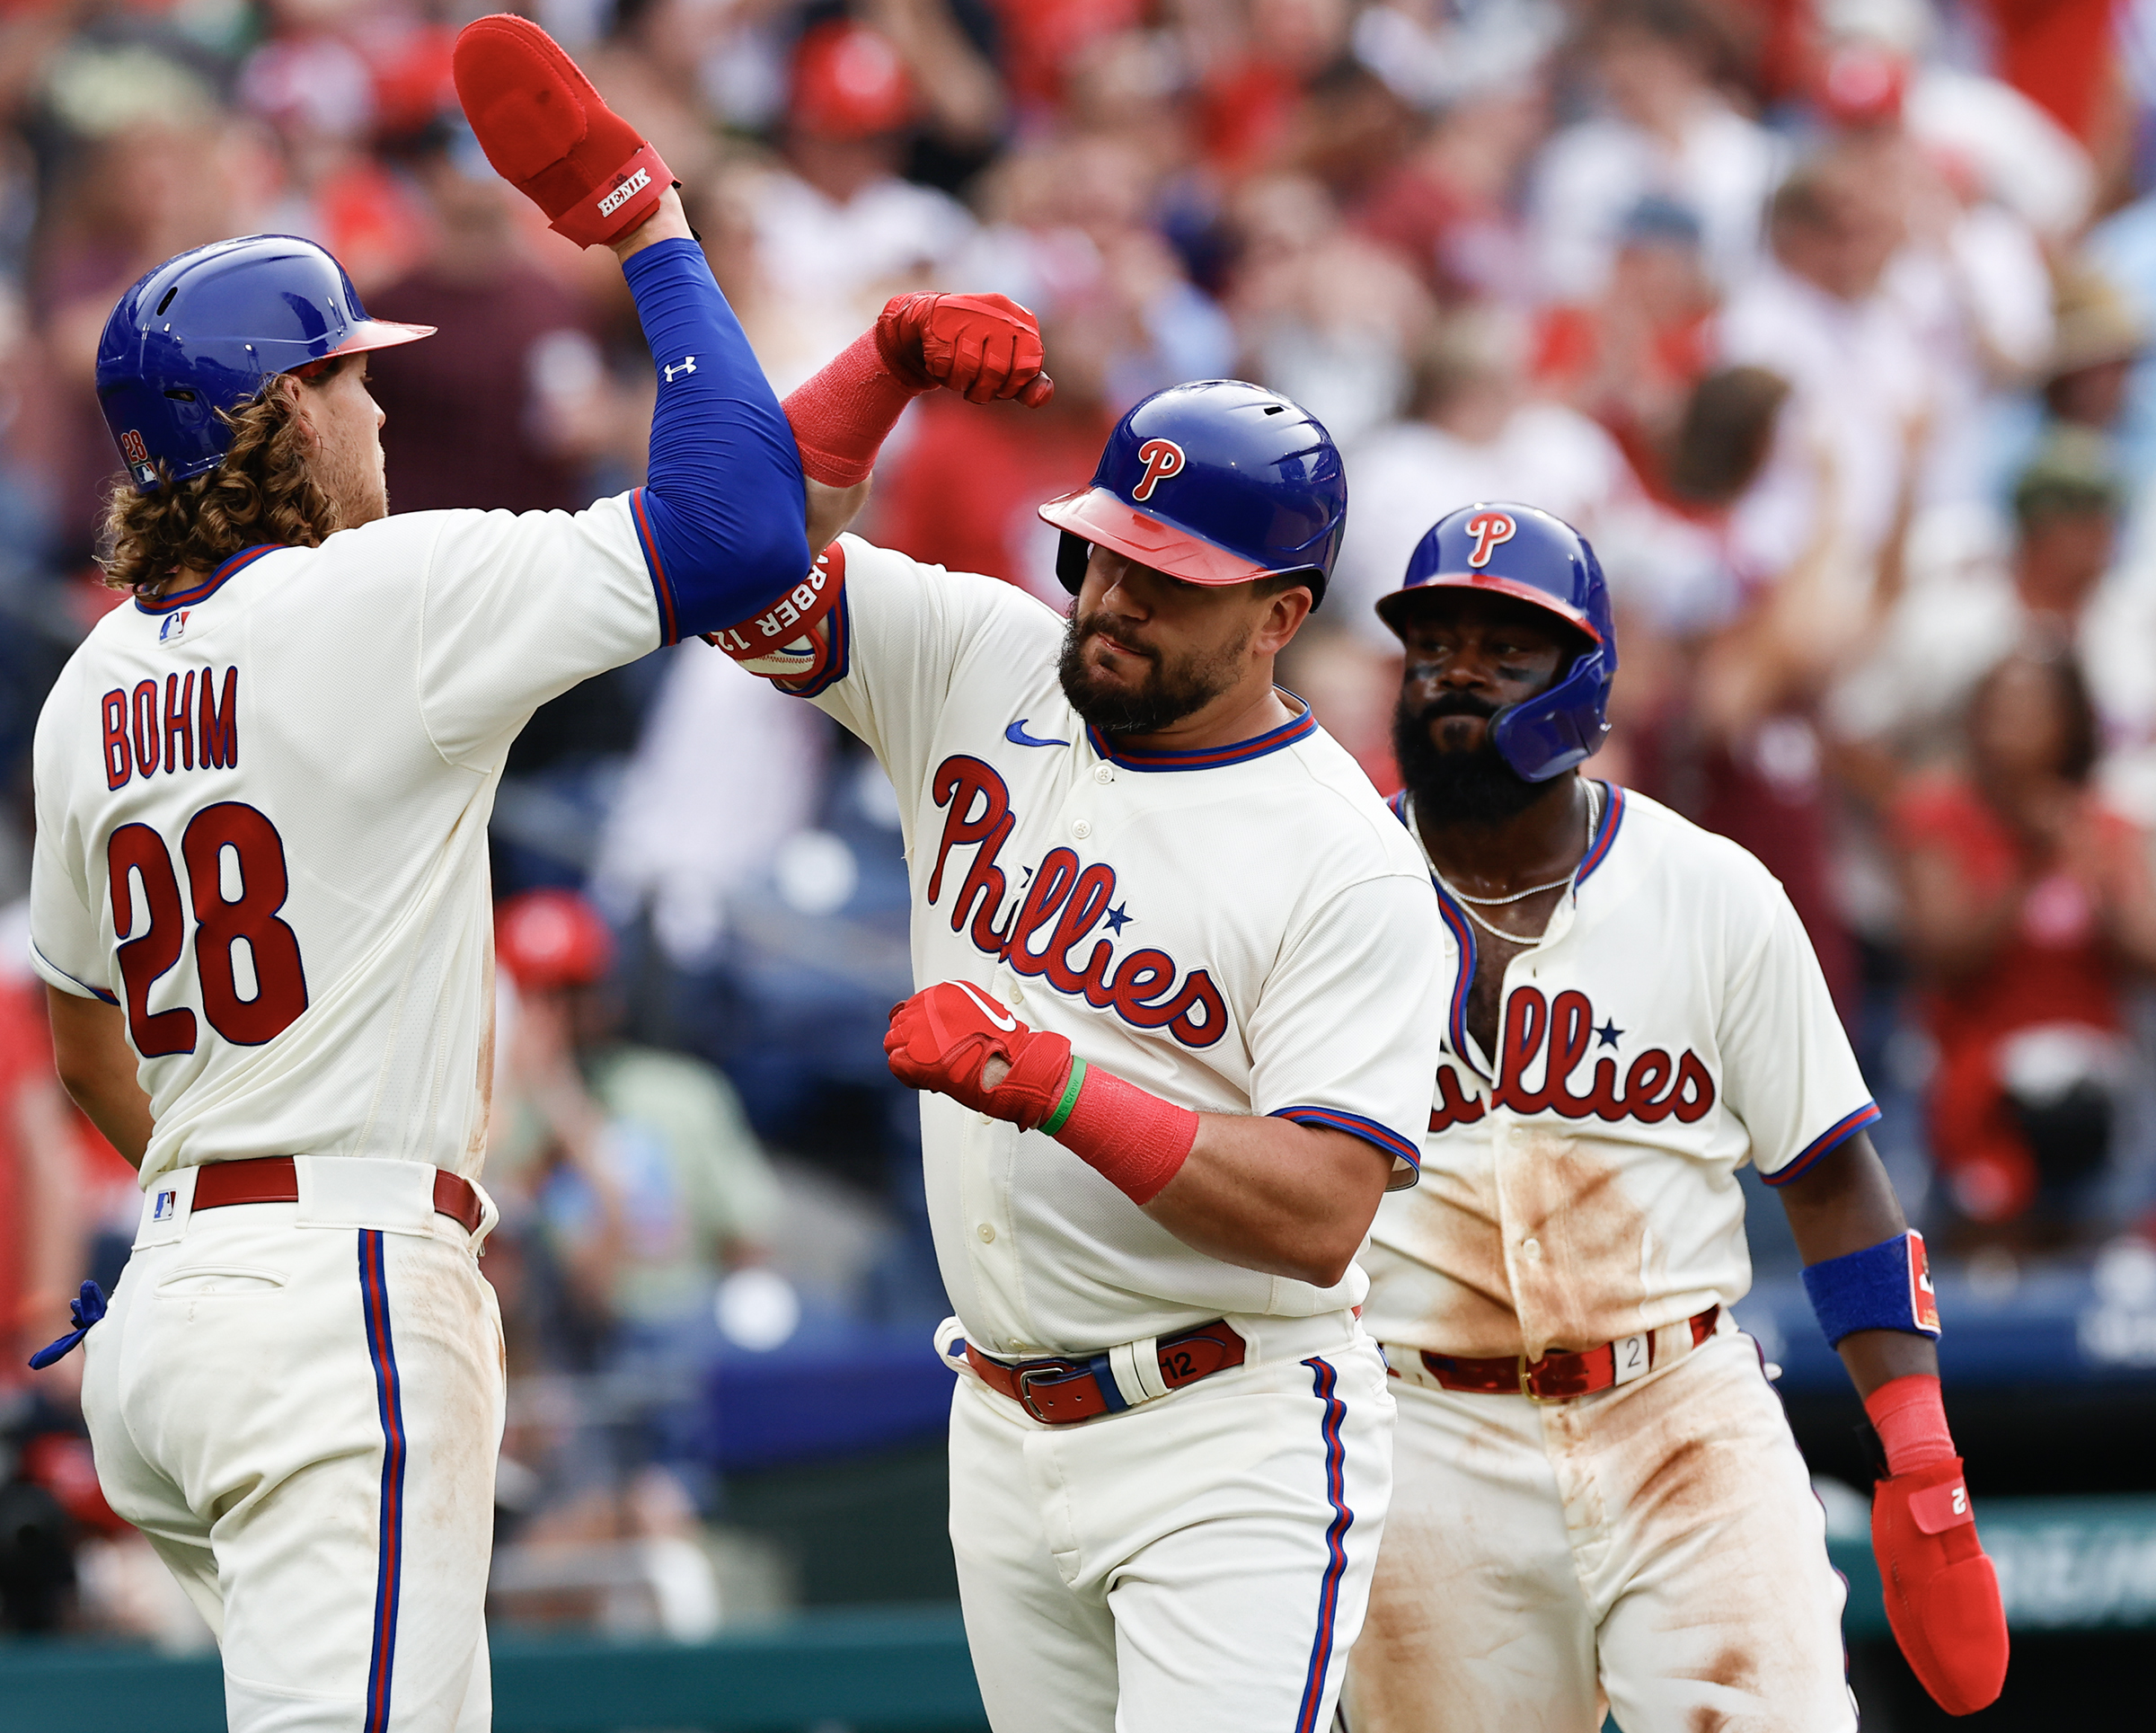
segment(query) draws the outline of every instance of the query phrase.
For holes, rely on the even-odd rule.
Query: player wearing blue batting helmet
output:
[[[1157,736],[1224,702],[1249,706],[1252,716],[1279,705],[1271,679],[1273,660],[1322,598],[1346,524],[1347,493],[1342,459],[1324,428],[1303,409],[1275,393],[1241,381],[1208,381],[1162,390],[1134,407],[1112,431],[1090,484],[1041,506],[1040,516],[1062,532],[1056,570],[1074,599],[1057,671],[1065,695],[1082,718],[1110,735]]]
[[[1609,731],[1606,709],[1619,659],[1608,592],[1600,564],[1588,541],[1563,520],[1531,506],[1480,502],[1449,513],[1430,529],[1411,554],[1401,587],[1376,603],[1379,616],[1414,650],[1416,622],[1430,618],[1438,597],[1462,590],[1521,605],[1565,627],[1565,655],[1548,686],[1493,712],[1488,736],[1493,750],[1515,775],[1529,783],[1543,783],[1575,768],[1599,749]]]
[[[1298,404],[1269,390],[1238,381],[1215,380],[1174,386],[1148,396],[1121,419],[1104,448],[1091,484],[1041,506],[1038,515],[1063,532],[1057,561],[1058,579],[1074,595],[1080,590],[1090,545],[1101,545],[1187,583],[1221,587],[1294,574],[1305,577],[1315,604],[1321,601],[1346,523],[1347,491],[1343,461],[1325,428]]]
[[[222,461],[233,439],[227,414],[256,398],[268,380],[284,373],[304,371],[340,356],[408,342],[433,334],[434,328],[370,320],[349,277],[331,253],[310,241],[289,235],[259,234],[209,244],[177,255],[146,274],[120,297],[104,328],[97,353],[95,378],[100,404],[136,490],[144,493],[208,473]]]

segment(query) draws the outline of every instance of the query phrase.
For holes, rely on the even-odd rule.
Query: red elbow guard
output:
[[[1118,1076],[1074,1058],[1061,1103],[1039,1128],[1095,1168],[1141,1207],[1164,1189],[1188,1158],[1200,1127],[1197,1112],[1172,1104]]]
[[[845,556],[842,544],[835,540],[817,556],[804,579],[759,615],[703,635],[706,641],[762,676],[796,683],[821,673],[829,655],[829,633],[823,626],[843,591]]]

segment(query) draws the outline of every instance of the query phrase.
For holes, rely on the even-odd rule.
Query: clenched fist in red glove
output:
[[[1886,1451],[1890,1475],[1874,1487],[1872,1534],[1890,1625],[1907,1661],[1931,1695],[1952,1715],[1970,1714],[1996,1700],[2002,1687],[2009,1657],[2009,1638],[1995,1569],[1982,1548],[1959,1456],[1953,1453],[1936,1377],[1919,1375],[1895,1379],[1873,1391],[1865,1404]]]
[[[1071,1043],[1061,1036],[1032,1030],[990,995],[968,983],[945,982],[926,988],[894,1009],[884,1043],[890,1071],[909,1086],[945,1094],[975,1110],[1031,1129],[1047,1121],[1059,1107],[1072,1074]],[[984,1081],[983,1070],[991,1059],[1004,1062],[1009,1070],[993,1088]]]
[[[824,485],[847,489],[868,480],[881,446],[911,398],[942,385],[976,402],[1012,398],[1032,409],[1047,402],[1055,387],[1042,369],[1044,352],[1037,322],[1030,312],[1003,296],[921,294],[892,297],[872,329],[786,398],[782,406],[796,437],[806,477]]]
[[[1038,407],[1051,398],[1054,384],[1042,370],[1046,355],[1036,319],[1029,311],[1003,295],[913,294],[892,297],[872,329],[878,352],[891,373],[918,393],[941,385],[976,403],[1014,397],[1026,407]]]
[[[1190,1154],[1200,1128],[1200,1116],[1074,1057],[1067,1039],[1029,1029],[993,997],[967,983],[943,983],[925,989],[895,1009],[885,1045],[889,1068],[911,1087],[943,1093],[975,1110],[1056,1138],[1141,1206],[1150,1202],[1174,1178]],[[1010,1067],[993,1087],[985,1082],[983,1070],[994,1059]]]

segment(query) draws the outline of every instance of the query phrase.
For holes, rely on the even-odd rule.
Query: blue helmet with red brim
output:
[[[435,328],[371,320],[346,272],[326,250],[298,236],[260,234],[205,245],[173,257],[144,276],[121,296],[105,325],[96,357],[96,385],[102,410],[135,487],[143,493],[215,469],[229,447],[232,430],[220,414],[253,400],[269,378],[333,357],[407,342],[433,334]]]
[[[1383,622],[1403,638],[1422,594],[1444,588],[1467,588],[1509,597],[1555,615],[1586,641],[1548,691],[1499,712],[1491,723],[1491,739],[1507,764],[1524,780],[1542,783],[1576,767],[1600,748],[1610,731],[1606,708],[1619,659],[1608,590],[1598,560],[1586,539],[1561,519],[1531,506],[1481,501],[1441,517],[1413,550],[1401,588],[1380,598],[1374,606]]]
[[[1321,601],[1346,524],[1347,493],[1344,464],[1328,432],[1308,411],[1277,393],[1240,381],[1208,381],[1170,387],[1144,399],[1122,418],[1108,440],[1091,484],[1039,507],[1039,517],[1063,532],[1057,560],[1058,579],[1074,595],[1082,584],[1090,546],[1099,544],[1188,583],[1223,587],[1288,573],[1308,576],[1314,603]]]

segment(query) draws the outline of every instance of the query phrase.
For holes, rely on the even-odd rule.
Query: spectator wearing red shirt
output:
[[[2140,829],[2106,807],[2089,785],[2097,754],[2094,712],[2078,665],[2064,652],[2040,648],[2010,653],[1978,685],[1968,711],[1966,773],[1914,781],[1895,803],[1892,830],[1903,889],[1904,943],[1921,984],[1920,1012],[1939,1051],[1930,1112],[1933,1155],[1961,1215],[1982,1228],[2015,1222],[2011,1236],[2037,1245],[2070,1234],[2081,1193],[2105,1165],[2116,1112],[2116,1091],[2128,1061],[2120,995],[2129,977],[2156,970],[2156,895]]]
[[[1027,589],[1062,612],[1069,604],[1054,570],[1057,536],[1036,515],[1036,507],[1084,482],[1116,419],[1104,401],[1097,360],[1105,352],[1100,344],[1051,326],[1047,338],[1056,359],[1056,394],[1042,410],[1020,411],[1015,405],[973,405],[939,393],[919,402],[913,438],[879,482],[877,539],[925,561],[1001,578]]]

